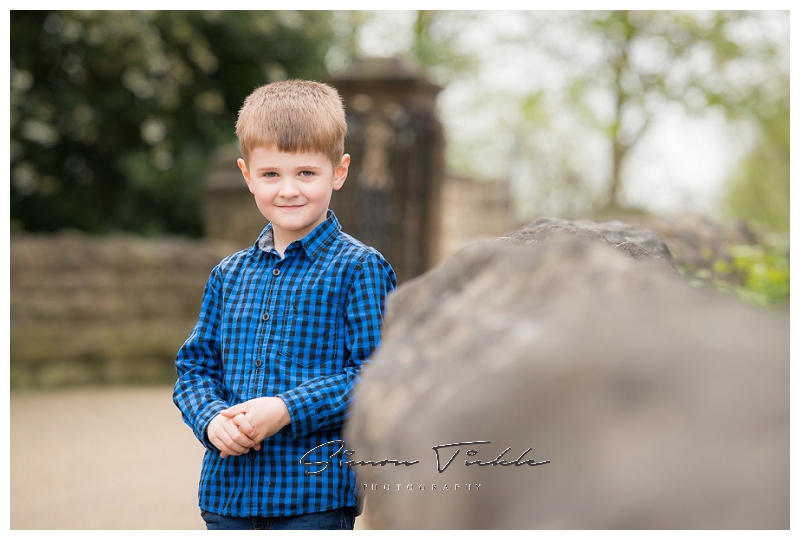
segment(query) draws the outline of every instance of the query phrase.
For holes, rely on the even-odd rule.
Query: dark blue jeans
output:
[[[346,507],[333,510],[294,516],[276,517],[236,517],[224,516],[206,511],[201,511],[201,515],[205,521],[208,530],[342,530],[350,530],[354,529],[355,507]]]

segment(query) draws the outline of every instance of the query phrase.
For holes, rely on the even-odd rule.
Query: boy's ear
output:
[[[349,154],[344,154],[339,164],[334,173],[333,189],[338,190],[342,187],[347,177],[350,162],[350,158]]]
[[[250,175],[245,162],[242,158],[237,159],[237,164],[242,174],[251,193],[253,193],[253,188],[252,188]]]

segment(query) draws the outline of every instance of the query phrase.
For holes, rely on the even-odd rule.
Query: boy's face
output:
[[[247,164],[241,159],[237,160],[239,167],[262,215],[272,223],[276,245],[286,246],[293,241],[304,237],[325,220],[332,192],[341,188],[346,178],[350,160],[346,153],[335,168],[327,154],[316,152],[302,152],[294,153],[282,152],[273,147],[257,147],[252,150]]]

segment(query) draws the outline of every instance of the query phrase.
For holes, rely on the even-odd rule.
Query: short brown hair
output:
[[[274,146],[281,152],[315,151],[327,154],[336,167],[344,154],[344,139],[347,132],[347,127],[342,100],[337,91],[330,86],[319,82],[300,80],[287,80],[260,86],[246,98],[238,116],[236,131],[244,161],[248,161],[250,151],[255,148]]]

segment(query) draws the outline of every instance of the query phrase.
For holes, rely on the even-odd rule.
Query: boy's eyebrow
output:
[[[300,170],[304,170],[308,169],[313,170],[320,170],[324,167],[312,165],[300,165],[292,168]],[[266,171],[278,169],[281,167],[269,165],[259,167],[254,170],[257,171]]]

